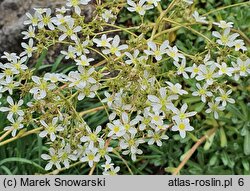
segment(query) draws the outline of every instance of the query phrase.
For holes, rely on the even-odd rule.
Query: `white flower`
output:
[[[81,88],[75,88],[79,91],[78,100],[83,100],[85,97],[94,98],[96,94],[94,93],[99,89],[99,85],[98,84],[90,85],[92,84],[87,84],[83,89]]]
[[[1,62],[0,65],[0,69],[2,69],[2,72],[0,74],[0,79],[6,78],[4,79],[8,82],[12,80],[14,75],[19,73],[19,71],[15,70],[16,69],[11,66],[12,65],[5,64],[4,66]]]
[[[197,112],[190,112],[186,113],[186,111],[188,107],[186,103],[184,104],[183,104],[180,110],[174,107],[175,108],[172,108],[173,113],[177,115],[175,115],[171,118],[176,121],[179,119],[179,120],[183,120],[187,118],[191,117],[197,114]]]
[[[110,45],[110,41],[114,40],[112,39],[114,38],[107,38],[107,35],[105,34],[104,33],[101,37],[101,39],[94,38],[93,41],[93,42],[97,44],[97,47],[109,47]]]
[[[17,53],[9,53],[5,51],[3,56],[0,57],[3,58],[4,58],[11,62],[12,61],[15,59],[18,60],[16,59],[20,59],[20,57],[15,54]]]
[[[45,98],[47,94],[46,92],[47,90],[51,90],[55,88],[56,86],[53,84],[49,84],[44,80],[43,80],[36,76],[32,76],[33,83],[34,81],[35,83],[35,87],[32,88],[29,92],[33,94],[34,94],[34,99],[39,100]]]
[[[136,128],[134,126],[135,124],[136,126],[137,122],[136,120],[132,120],[130,121],[128,114],[125,112],[123,112],[121,116],[122,122],[123,125],[126,131],[132,134],[136,134],[137,132]]]
[[[185,71],[190,72],[191,72],[191,73],[190,77],[193,78],[200,72],[200,67],[198,66],[194,63],[193,66],[189,67],[187,67],[186,66]]]
[[[68,9],[63,6],[60,8],[56,8],[56,12],[62,13],[63,14],[70,10],[71,9]]]
[[[218,23],[216,22],[212,23],[223,29],[230,28],[234,27],[233,26],[233,22],[229,22],[227,23],[226,21],[222,20]]]
[[[246,46],[244,46],[245,44],[243,40],[239,39],[240,40],[235,40],[233,44],[234,47],[235,45],[235,51],[239,51],[241,49],[243,52],[247,50]]]
[[[89,54],[90,52],[87,48],[88,44],[89,46],[89,41],[88,39],[84,41],[79,40],[75,41],[76,45],[75,47],[76,51],[76,55],[79,56],[83,55],[84,54]]]
[[[166,93],[166,88],[160,88],[159,93],[160,93],[160,97],[159,98],[154,95],[149,95],[147,96],[149,101],[150,101],[154,111],[156,112],[162,110],[167,110],[172,107],[173,103],[172,104],[172,100],[176,100],[178,99],[178,95],[172,95],[168,96]]]
[[[219,75],[216,71],[215,73],[216,67],[216,65],[215,64],[208,66],[204,65],[200,65],[200,72],[199,72],[197,77],[196,75],[196,80],[200,81],[205,80],[208,85],[212,85],[214,81],[214,79],[219,77]]]
[[[166,82],[168,85],[168,87],[167,87],[172,93],[181,95],[186,94],[188,94],[188,92],[182,89],[182,85],[178,83],[174,84],[170,82],[166,81]]]
[[[93,167],[94,163],[95,162],[99,162],[100,160],[100,156],[98,152],[97,154],[98,149],[96,148],[94,148],[90,150],[88,148],[86,151],[86,156],[85,156],[82,158],[81,159],[82,162],[88,162],[89,166],[92,167]]]
[[[179,131],[181,137],[184,138],[186,137],[186,131],[191,131],[195,129],[191,126],[190,127],[189,120],[190,119],[186,119],[180,120],[178,117],[178,120],[177,118],[173,127],[172,126],[172,131]]]
[[[71,149],[70,144],[67,144],[65,147],[58,150],[58,155],[60,159],[66,168],[69,168],[69,160],[71,160],[76,161],[77,159],[76,155],[71,154]]]
[[[110,169],[111,170],[105,171],[104,170],[103,175],[118,175],[116,174],[120,171],[120,167],[118,165],[115,169],[112,165]]]
[[[214,118],[217,119],[219,118],[218,111],[221,111],[225,109],[225,107],[221,106],[219,106],[220,102],[218,101],[217,100],[214,104],[213,100],[212,102],[208,102],[208,104],[209,108],[204,112],[208,113],[212,113],[210,112],[214,113]]]
[[[98,142],[101,142],[102,140],[102,139],[98,137],[98,134],[101,132],[102,128],[101,126],[97,126],[95,131],[93,133],[91,130],[87,125],[86,128],[88,135],[86,136],[81,137],[81,142],[88,142],[89,144],[88,148],[91,150],[94,148],[94,144]]]
[[[153,8],[153,6],[151,5],[146,5],[145,2],[146,4],[146,0],[141,0],[137,3],[139,4],[137,4],[131,0],[127,0],[127,4],[131,7],[126,8],[131,12],[136,12],[140,14],[141,15],[143,15],[147,12],[145,11]]]
[[[112,19],[116,17],[113,15],[111,10],[106,10],[102,13],[101,17],[102,15],[102,17],[105,21],[105,22],[109,23],[108,22]]]
[[[224,74],[229,75],[227,76],[232,76],[233,71],[234,73],[234,68],[232,67],[228,67],[226,63],[224,62],[223,61],[221,65],[217,63],[214,64],[219,68],[218,74],[220,75],[220,76]]]
[[[0,84],[4,86],[3,87],[1,91],[2,92],[8,91],[8,92],[11,96],[13,93],[13,89],[14,89],[20,85],[20,82],[17,82],[13,81],[12,77],[9,81],[5,80],[6,81],[1,81],[0,79]]]
[[[115,120],[111,123],[108,123],[107,126],[110,130],[109,134],[108,132],[108,137],[110,137],[114,135],[118,137],[119,137],[123,136],[126,132],[125,128],[124,127],[120,121],[121,120]]]
[[[205,103],[206,101],[206,97],[209,97],[213,96],[212,92],[208,91],[207,90],[207,89],[209,85],[205,83],[202,88],[201,85],[198,83],[196,83],[196,86],[198,89],[199,90],[192,93],[193,96],[201,96],[202,103],[203,102]]]
[[[108,160],[104,163],[106,164],[101,165],[104,169],[104,171],[106,171],[112,168],[114,165],[114,164],[109,162],[112,162]]]
[[[109,94],[106,90],[104,93],[104,94],[106,98],[101,101],[105,103],[106,101],[108,106],[110,109],[112,105],[112,103],[114,99],[113,95]]]
[[[13,115],[24,116],[24,113],[22,109],[20,108],[23,104],[23,100],[21,99],[16,103],[15,104],[13,100],[9,95],[7,98],[7,102],[8,102],[10,106],[8,107],[2,107],[1,106],[0,111],[5,112],[9,112],[7,116],[7,117],[9,120],[13,118]]]
[[[135,138],[135,135],[134,134],[128,135],[130,134],[126,134],[122,137],[125,139],[121,139],[119,143],[119,144],[122,150],[123,149],[129,149],[122,152],[123,155],[129,155],[127,154],[131,153],[131,159],[134,161],[136,161],[136,154],[140,154],[139,155],[143,153],[142,150],[138,149],[139,144],[141,144],[145,142],[144,140],[139,138]]]
[[[39,22],[38,24],[38,28],[41,29],[45,27],[43,26],[49,26],[47,27],[51,30],[54,30],[55,28],[52,21],[51,14],[51,9],[49,8],[47,9],[46,10],[46,14],[44,15],[43,13],[39,14],[38,15]]]
[[[180,58],[184,59],[185,58],[183,54],[179,53],[177,47],[176,46],[172,47],[169,46],[169,49],[166,50],[166,53],[177,62],[179,61],[179,57]]]
[[[155,143],[156,141],[157,146],[160,146],[158,147],[162,146],[162,141],[161,141],[162,139],[166,140],[170,138],[166,135],[162,134],[160,134],[160,131],[154,132],[150,130],[148,131],[148,135],[150,138],[148,142],[149,145],[151,145]]]
[[[96,81],[92,76],[92,75],[95,71],[95,69],[96,68],[92,67],[87,70],[83,67],[82,66],[78,66],[78,71],[71,71],[68,75],[69,78],[67,79],[72,83],[68,86],[71,87],[76,86],[77,88],[82,89],[89,84],[95,84],[96,82]]]
[[[47,9],[48,8],[34,8],[35,11],[39,14],[41,14],[46,13]]]
[[[155,113],[148,113],[148,114],[151,118],[150,124],[151,123],[152,123],[156,125],[163,125],[164,121],[163,122],[164,116],[158,111],[153,112]]]
[[[57,169],[61,169],[60,160],[59,156],[58,155],[55,150],[56,149],[50,148],[49,150],[49,154],[51,155],[46,154],[42,154],[41,157],[41,158],[45,160],[49,160],[49,163],[45,166],[45,170],[48,170],[46,171],[50,170],[53,166],[54,165],[55,165]]]
[[[6,66],[6,68],[11,68],[15,75],[16,73],[19,74],[20,72],[24,72],[23,71],[28,69],[28,67],[24,64],[22,63],[25,63],[27,60],[27,56],[20,58],[16,59],[15,57],[11,63],[7,63]]]
[[[121,52],[119,51],[124,50],[128,48],[128,45],[124,44],[123,45],[119,45],[120,41],[120,37],[117,35],[116,35],[113,40],[112,43],[113,44],[109,44],[107,45],[108,47],[109,48],[102,51],[105,54],[114,54],[119,57],[120,55],[121,57]]]
[[[40,14],[37,12],[36,11],[33,17],[30,13],[26,13],[26,16],[30,19],[25,21],[24,20],[24,25],[30,25],[30,24],[35,27],[36,26],[38,25],[39,20],[38,16],[39,17],[38,15]]]
[[[169,42],[167,39],[166,42],[165,40],[159,48],[158,48],[156,44],[154,42],[150,41],[147,44],[149,49],[144,51],[147,55],[153,55],[157,61],[158,61],[162,59],[162,55],[166,53],[167,51],[168,46],[169,48]]]
[[[103,141],[99,142],[98,152],[101,158],[105,158],[107,162],[108,161],[111,161],[111,159],[109,155],[108,154],[108,153],[113,151],[113,147],[110,147],[106,146],[104,141],[102,140]]]
[[[222,105],[224,108],[227,104],[227,102],[232,103],[232,104],[235,103],[235,100],[231,98],[229,98],[229,96],[232,92],[232,91],[231,89],[226,92],[224,90],[220,88],[219,90],[220,94],[220,97],[216,97],[215,100],[216,101],[218,102],[222,101]]]
[[[74,19],[70,16],[69,15],[65,16],[61,14],[57,14],[56,17],[54,17],[51,19],[54,24],[58,26],[68,23],[70,23],[74,22]]]
[[[130,60],[126,60],[125,63],[129,65],[133,63],[133,64],[137,64],[138,60],[138,56],[140,52],[138,49],[134,50],[133,56],[131,53],[127,52],[125,52],[125,54],[129,59]]]
[[[74,20],[70,20],[67,22],[67,26],[61,25],[57,27],[64,33],[59,37],[59,41],[63,41],[66,37],[70,37],[72,40],[76,41],[77,39],[77,33],[81,31],[82,29],[82,27],[80,26],[75,26],[74,28]]]
[[[46,73],[43,78],[45,81],[51,81],[52,83],[63,82],[67,81],[66,77],[64,74],[58,73]]]
[[[222,36],[219,32],[215,31],[212,32],[212,35],[220,39],[216,40],[216,41],[218,44],[227,46],[232,47],[234,44],[234,40],[240,35],[237,33],[233,33],[235,34],[230,35],[230,28],[226,28],[223,33]]]
[[[237,63],[236,65],[233,61],[232,64],[233,65],[235,72],[234,70],[235,74],[235,77],[234,75],[235,80],[239,80],[239,77],[242,76],[246,76],[250,74],[250,61],[249,57],[248,59],[244,61],[239,58],[237,58]]]
[[[196,22],[203,23],[208,23],[208,21],[206,21],[206,17],[199,16],[199,13],[197,11],[193,11],[195,12],[191,15],[195,18]]]
[[[43,138],[47,136],[48,135],[50,136],[50,140],[53,142],[55,141],[56,137],[56,133],[64,130],[64,126],[63,128],[62,126],[57,124],[58,122],[58,117],[54,117],[52,120],[52,122],[48,124],[43,120],[40,120],[40,123],[45,127],[45,131],[44,129],[43,131],[39,133],[39,136]]]
[[[23,128],[25,126],[22,124],[23,118],[24,117],[19,117],[15,120],[12,118],[11,118],[8,120],[12,123],[11,125],[4,128],[5,131],[11,130],[13,132],[11,133],[13,137],[15,137],[18,130]]]
[[[76,57],[77,52],[76,48],[71,45],[68,46],[68,51],[61,51],[61,54],[66,55],[65,59],[75,59]]]
[[[35,38],[35,27],[34,27],[30,25],[28,29],[28,31],[24,31],[20,34],[23,34],[24,35],[23,39]]]
[[[182,0],[185,2],[190,5],[193,4],[193,0]]]
[[[26,56],[31,57],[33,52],[39,48],[33,46],[34,44],[34,42],[32,38],[30,39],[29,40],[28,44],[27,44],[23,42],[22,41],[21,46],[26,50],[20,54],[21,57],[25,55],[28,55]]]
[[[76,63],[76,65],[87,66],[89,66],[91,64],[89,63],[95,60],[92,58],[88,58],[84,55],[83,55],[79,58],[81,59],[75,59]]]
[[[189,79],[189,77],[185,70],[186,64],[186,59],[184,59],[186,58],[182,59],[182,61],[180,65],[177,61],[174,61],[174,64],[177,68],[178,69],[177,72],[178,75],[184,75],[182,76],[186,79]]]
[[[82,5],[86,5],[92,0],[67,0],[66,6],[70,7],[74,7],[74,9],[76,13],[76,14],[80,15],[81,13],[81,8],[78,6]]]
[[[141,131],[145,130],[148,125],[149,125],[151,121],[151,117],[149,115],[150,111],[149,113],[150,107],[146,107],[148,108],[145,108],[142,114],[144,116],[138,115],[136,116],[134,120],[137,121],[138,124],[140,122],[139,126],[139,130]]]

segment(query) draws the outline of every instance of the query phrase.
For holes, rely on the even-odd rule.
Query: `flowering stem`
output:
[[[93,175],[93,173],[96,167],[96,163],[94,163],[94,164],[90,171],[88,175]]]
[[[101,56],[106,60],[108,60],[108,58],[103,54],[97,50],[91,47],[88,47],[89,49],[95,52]]]
[[[105,106],[99,106],[101,107],[97,107],[89,110],[84,111],[79,113],[80,116],[82,116],[89,113],[95,112],[100,110],[105,109]]]
[[[218,11],[233,7],[240,6],[250,3],[250,1],[246,1],[248,2],[243,2],[230,5],[221,7],[218,8],[210,11],[202,15],[203,16],[205,16]]]
[[[210,130],[202,137],[197,141],[189,151],[183,160],[180,164],[175,170],[173,173],[173,175],[177,175],[187,162],[199,146],[213,134],[216,132],[217,128],[218,127],[214,127],[214,128]]]
[[[7,136],[11,133],[12,129],[9,130],[3,134],[0,138],[0,142]]]
[[[99,35],[110,33],[121,31],[124,31],[129,33],[133,35],[134,36],[136,35],[128,30],[138,29],[139,27],[138,26],[134,27],[130,27],[125,29],[125,28],[120,27],[113,25],[111,26],[118,29],[116,29],[110,30],[97,33],[95,33],[96,36]]]
[[[120,154],[119,154],[114,148],[112,152],[116,155],[121,159],[128,169],[128,170],[132,176],[133,175],[134,175],[132,171],[126,161],[127,160],[124,160]]]
[[[192,28],[182,24],[170,19],[166,18],[164,18],[165,21],[170,22],[185,28],[189,30],[194,33],[195,33],[202,37],[210,43],[213,44],[213,43],[208,37],[197,31]]]
[[[240,30],[239,30],[232,28],[231,30],[234,32],[238,33],[244,38],[246,42],[250,45],[250,40],[246,35],[245,33]]]
[[[110,24],[106,23],[105,22],[105,26],[108,26],[116,28],[126,32],[136,37],[138,37],[136,34],[128,30],[129,29],[131,28],[129,28],[127,29],[122,27]],[[132,27],[132,29],[133,29],[133,28]]]
[[[69,168],[63,167],[65,168],[57,169],[45,175],[56,175],[63,171],[71,168],[72,167],[76,166],[81,163],[83,162],[81,161],[77,161],[79,162],[76,162],[70,165]],[[85,164],[84,165],[85,167]]]
[[[0,147],[13,141],[26,136],[37,133],[38,132],[44,128],[42,127],[34,129],[22,134],[19,134],[15,137],[9,139],[0,143]]]

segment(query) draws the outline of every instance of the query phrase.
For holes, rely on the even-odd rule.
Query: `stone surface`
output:
[[[33,8],[40,7],[47,7],[54,8],[59,6],[65,3],[65,0],[0,0],[0,54],[4,51],[15,52],[20,52],[20,45],[22,37],[21,33],[25,28],[24,24],[23,26],[23,21],[26,20],[25,12],[34,12]]]

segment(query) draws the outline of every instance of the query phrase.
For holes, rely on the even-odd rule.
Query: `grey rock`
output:
[[[23,25],[23,23],[27,18],[25,14],[27,12],[33,13],[35,8],[51,8],[53,11],[56,7],[60,7],[65,4],[66,0],[0,0],[0,55],[3,51],[12,52],[16,52],[18,53],[22,50],[20,45],[22,41],[22,37],[21,32],[25,30],[28,27]],[[90,5],[84,8],[83,12],[85,15],[89,20],[93,11],[93,7],[94,6]]]

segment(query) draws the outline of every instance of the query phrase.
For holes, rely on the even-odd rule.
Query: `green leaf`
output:
[[[245,170],[248,171],[249,171],[249,162],[245,159],[243,159],[242,162],[242,164]]]
[[[246,155],[250,155],[250,131],[248,130],[247,129],[246,134],[244,138],[244,154]]]
[[[63,60],[64,56],[63,55],[59,55],[61,56],[58,56],[55,62],[52,67],[51,72],[55,72],[62,60]]]
[[[210,150],[208,149],[210,148],[212,144],[214,139],[215,133],[213,133],[208,139],[205,144],[204,147],[205,152],[206,150]]]
[[[210,160],[209,163],[210,166],[214,166],[218,160],[218,157],[215,153]]]
[[[226,152],[222,152],[221,155],[221,159],[224,165],[227,166],[229,162],[229,158],[227,153]]]
[[[166,171],[164,172],[172,173],[177,169],[173,167],[168,167],[164,169]]]
[[[37,61],[36,65],[35,66],[36,71],[35,69],[36,73],[40,68],[42,66],[43,62],[44,61],[47,54],[47,50],[45,49],[44,49],[41,54],[41,55]]]
[[[206,104],[202,102],[198,103],[197,103],[193,105],[195,109],[195,111],[199,113],[200,112],[202,111]]]
[[[3,165],[4,166],[0,166],[1,169],[6,172],[7,175],[13,175],[10,170],[10,169]]]
[[[229,104],[228,107],[227,107],[230,112],[235,115],[239,118],[245,121],[247,120],[247,117],[243,114],[241,112],[237,107],[231,104]]]
[[[1,166],[6,163],[11,162],[17,162],[29,164],[44,172],[46,172],[45,169],[36,163],[30,160],[22,158],[14,157],[10,158],[7,158],[0,161],[0,166]]]
[[[223,127],[222,126],[219,130],[220,134],[220,139],[222,149],[223,148],[227,146],[227,138]]]

